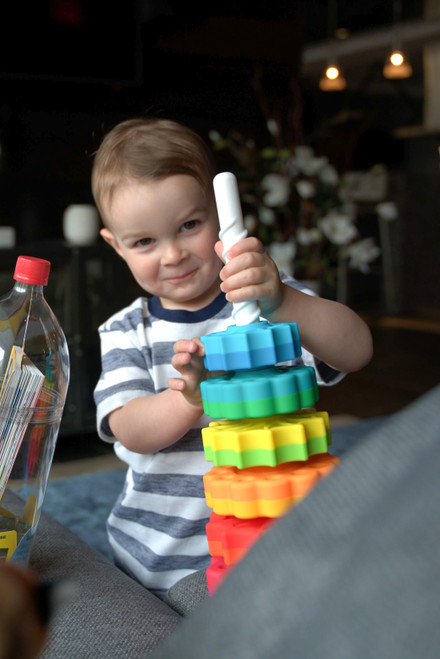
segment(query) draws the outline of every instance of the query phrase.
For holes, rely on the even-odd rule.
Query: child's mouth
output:
[[[196,269],[194,269],[182,275],[167,278],[168,283],[179,283],[191,277],[196,271]]]

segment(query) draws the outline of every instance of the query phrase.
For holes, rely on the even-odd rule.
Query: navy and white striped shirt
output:
[[[232,306],[221,293],[209,306],[194,312],[164,309],[157,298],[138,298],[128,307],[115,314],[99,328],[102,357],[102,373],[95,390],[98,432],[102,439],[115,443],[115,453],[129,466],[124,487],[108,519],[107,526],[109,540],[116,564],[158,595],[163,596],[172,585],[185,576],[208,565],[210,560],[205,531],[210,511],[206,504],[202,476],[213,467],[205,461],[200,430],[213,420],[204,414],[191,430],[169,447],[153,454],[143,455],[128,450],[115,440],[108,423],[108,415],[132,399],[161,392],[167,388],[168,379],[177,375],[171,364],[174,343],[180,339],[197,337],[223,330],[233,323]],[[312,356],[303,349],[303,362],[316,367],[318,383],[331,385],[343,375],[317,364]],[[303,289],[302,285],[291,278],[282,278],[290,285]],[[148,421],[144,430],[148,434]]]

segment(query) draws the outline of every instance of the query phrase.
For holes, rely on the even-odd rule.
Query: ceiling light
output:
[[[412,73],[412,67],[404,55],[400,50],[394,50],[386,60],[383,70],[384,77],[388,79],[403,79],[411,77]]]
[[[329,51],[328,64],[326,69],[319,81],[319,88],[323,91],[339,91],[345,89],[347,83],[345,78],[340,69],[336,64],[337,58],[335,37],[337,32],[337,0],[328,0],[328,31],[330,43],[329,44]]]
[[[401,41],[400,36],[402,17],[402,0],[393,0],[393,28],[392,32],[393,36],[392,40],[393,50],[386,60],[383,69],[383,74],[386,79],[403,79],[411,77],[412,73],[412,68],[401,49],[400,46]]]
[[[322,91],[339,91],[345,89],[347,83],[345,78],[338,66],[334,63],[328,64],[328,65],[319,82],[319,86]]]

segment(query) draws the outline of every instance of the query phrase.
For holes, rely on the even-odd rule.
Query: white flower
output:
[[[271,226],[274,225],[275,221],[275,213],[269,208],[263,207],[265,206],[260,206],[258,210],[258,216],[261,223],[267,226]]]
[[[311,182],[306,180],[301,180],[296,183],[296,188],[299,195],[304,199],[309,199],[313,197],[316,193],[316,189],[315,184]]]
[[[331,210],[325,217],[318,220],[318,226],[331,243],[338,245],[347,245],[357,234],[357,230],[352,217],[336,210]]]
[[[248,214],[244,216],[243,220],[244,226],[248,232],[249,233],[250,233],[254,232],[258,225],[258,220],[256,216],[252,214]]]
[[[300,145],[295,147],[294,153],[295,159],[298,164],[308,162],[314,157],[314,152],[312,147],[305,145]]]
[[[388,221],[392,221],[397,219],[398,215],[398,210],[397,205],[393,202],[382,202],[376,206],[376,211],[381,219]]]
[[[278,136],[280,132],[278,124],[276,120],[272,118],[267,121],[267,128],[269,133],[274,136]]]
[[[307,246],[313,244],[319,243],[322,238],[322,232],[317,228],[313,228],[309,229],[302,227],[297,228],[296,237],[297,241],[300,245]]]
[[[357,205],[353,202],[349,201],[345,201],[342,203],[341,210],[342,214],[351,217],[352,221],[355,221],[356,218],[358,213],[358,209]]]
[[[374,242],[374,238],[365,238],[351,245],[344,250],[345,256],[349,258],[349,267],[357,269],[364,273],[369,272],[369,263],[378,257],[380,253],[380,249]]]
[[[211,141],[215,143],[222,139],[222,137],[220,133],[216,130],[213,129],[209,131],[209,137]]]
[[[270,256],[276,264],[279,270],[289,275],[293,275],[293,260],[296,253],[296,248],[294,240],[290,240],[284,243],[276,242],[271,243],[268,247],[268,252]]]
[[[270,207],[277,207],[285,205],[288,201],[290,194],[290,184],[288,179],[277,174],[266,174],[261,182],[262,189],[267,191],[263,198],[263,202]]]
[[[295,149],[295,154],[293,160],[293,164],[304,174],[308,176],[314,176],[328,163],[328,159],[325,157],[316,158],[313,149],[309,146],[297,146]]]
[[[295,160],[294,158],[288,158],[285,162],[285,164],[287,172],[291,179],[295,179],[300,173],[300,171],[296,165]]]
[[[338,173],[336,169],[333,165],[327,164],[322,167],[319,173],[319,179],[326,185],[332,186],[336,187],[339,182],[339,177]]]

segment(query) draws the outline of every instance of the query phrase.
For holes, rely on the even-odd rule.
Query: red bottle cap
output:
[[[13,278],[18,281],[35,285],[47,285],[50,269],[50,262],[46,260],[29,256],[18,256]]]

